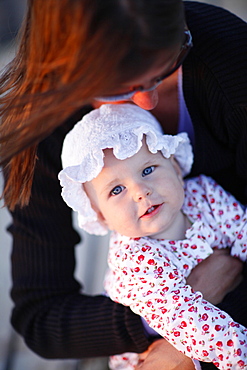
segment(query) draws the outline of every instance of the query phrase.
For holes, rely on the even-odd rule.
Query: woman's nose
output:
[[[155,90],[154,90],[147,92],[139,92],[135,93],[133,97],[131,99],[135,104],[142,108],[146,110],[150,110],[154,108],[155,108],[158,103],[158,92],[156,88]]]

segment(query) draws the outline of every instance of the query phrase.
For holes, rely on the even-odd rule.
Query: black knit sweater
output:
[[[108,355],[129,351],[140,352],[145,350],[149,343],[144,335],[141,320],[127,308],[113,302],[109,298],[102,296],[91,297],[80,293],[80,286],[73,276],[75,266],[74,247],[80,239],[71,224],[71,212],[62,199],[57,175],[61,168],[60,158],[62,143],[65,135],[90,107],[84,107],[39,145],[37,162],[30,205],[22,210],[17,209],[13,214],[13,222],[9,229],[13,236],[12,270],[13,280],[12,296],[15,305],[12,315],[12,325],[24,338],[28,346],[38,354],[47,358],[77,358]],[[211,176],[243,202],[247,202],[247,25],[236,17],[219,8],[194,2],[185,2],[187,23],[192,34],[194,46],[184,64],[183,71],[183,79],[185,99],[193,122],[195,133],[195,161],[191,175],[203,173]]]

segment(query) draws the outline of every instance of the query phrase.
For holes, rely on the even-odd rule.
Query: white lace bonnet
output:
[[[112,148],[116,158],[122,160],[132,156],[139,151],[142,145],[142,140],[145,133],[146,137],[146,142],[150,152],[155,153],[160,150],[165,158],[169,158],[173,153],[180,165],[184,176],[189,173],[192,165],[193,159],[192,149],[188,138],[187,133],[181,133],[175,136],[169,135],[163,135],[160,125],[151,113],[133,104],[120,104],[118,105],[106,104],[86,115],[72,129],[65,138],[62,151],[62,161],[63,169],[58,176],[62,189],[62,196],[64,200],[74,211],[78,212],[78,218],[79,226],[90,234],[101,235],[106,235],[109,230],[98,221],[96,212],[92,209],[90,201],[83,188],[83,183],[97,177],[104,165],[104,156],[103,149]]]

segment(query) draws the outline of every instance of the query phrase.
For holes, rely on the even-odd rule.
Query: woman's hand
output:
[[[243,263],[238,259],[230,256],[229,250],[225,249],[219,249],[214,251],[214,253],[195,267],[187,279],[187,283],[192,286],[193,290],[202,292],[205,299],[214,305],[220,303],[228,292],[229,292],[238,286],[242,279],[242,275]]]
[[[158,339],[150,345],[148,349],[143,353],[139,355],[139,362],[135,369],[138,370],[195,370],[194,364],[191,359],[180,352],[173,346],[169,342],[164,339]]]

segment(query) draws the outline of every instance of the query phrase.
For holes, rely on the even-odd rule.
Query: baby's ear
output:
[[[175,155],[171,155],[170,159],[173,166],[182,185],[182,186],[184,185],[184,181],[181,168],[178,162],[174,156]]]

